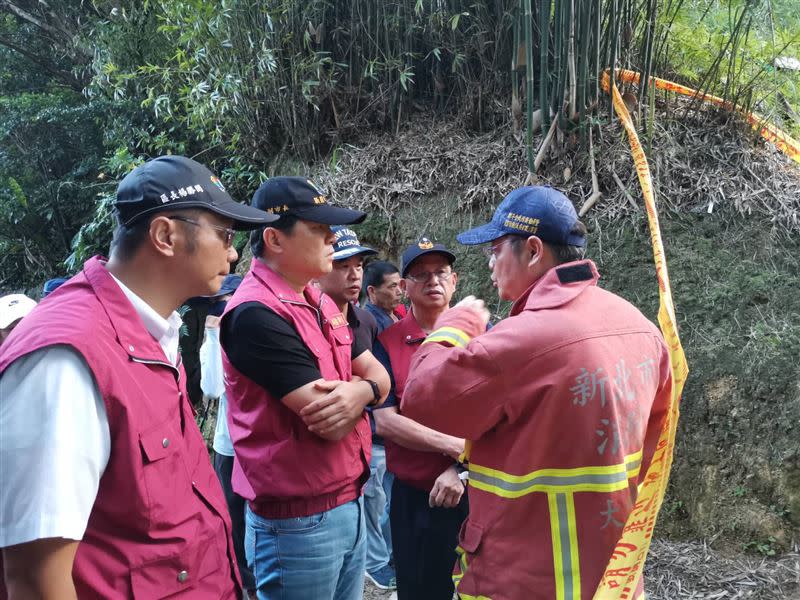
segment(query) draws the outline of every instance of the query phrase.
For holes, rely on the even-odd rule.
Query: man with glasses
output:
[[[401,268],[403,279],[401,284],[411,303],[411,309],[401,321],[389,327],[380,334],[376,353],[392,375],[393,388],[385,403],[373,412],[377,433],[384,439],[387,467],[394,475],[390,511],[390,519],[399,600],[449,600],[453,597],[452,566],[456,558],[455,549],[459,529],[468,511],[458,459],[464,449],[464,439],[440,433],[409,418],[400,407],[406,396],[410,361],[438,318],[449,306],[458,278],[452,267],[456,257],[444,246],[424,237],[403,252]],[[425,402],[435,402],[437,393],[428,390]]]
[[[332,271],[336,238],[330,225],[362,222],[366,213],[330,205],[326,194],[303,177],[272,177],[257,189],[252,204],[280,216],[276,222],[251,234],[252,266],[226,308],[220,327],[229,414],[229,431],[234,446],[233,491],[247,499],[245,549],[260,600],[287,598],[295,600],[362,600],[366,546],[362,489],[369,476],[370,430],[365,407],[378,405],[389,391],[389,380],[386,371],[358,337],[354,337],[339,306],[310,282]]]
[[[460,234],[457,240],[466,245],[488,244],[490,275],[501,299],[514,301],[509,317],[484,334],[488,313],[482,302],[470,297],[442,314],[414,358],[402,408],[406,415],[438,430],[469,439],[470,514],[461,533],[454,578],[461,596],[513,599],[592,598],[631,512],[643,510],[636,497],[653,457],[669,403],[672,383],[668,350],[659,330],[627,301],[596,286],[599,276],[594,263],[583,258],[587,233],[568,198],[553,188],[540,186],[519,188],[506,195],[490,222]],[[635,599],[643,595],[642,581],[631,595]],[[653,527],[649,523],[633,521],[632,527]]]
[[[186,394],[185,373],[177,351],[181,320],[176,310],[188,297],[215,294],[238,256],[231,244],[234,229],[252,229],[276,220],[273,215],[232,201],[219,179],[199,163],[183,157],[165,155],[133,169],[119,184],[114,207],[117,221],[109,260],[96,256],[23,320],[0,350],[0,430],[4,439],[0,447],[0,545],[3,549],[6,585],[11,598],[152,598],[233,599],[241,596],[227,507]]]

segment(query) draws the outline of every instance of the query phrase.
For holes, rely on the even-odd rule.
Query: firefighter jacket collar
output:
[[[599,274],[592,260],[583,260],[567,263],[551,268],[539,279],[530,286],[513,304],[510,315],[514,316],[525,310],[534,310],[551,309],[566,304],[581,293],[585,288],[596,285],[599,278]]]

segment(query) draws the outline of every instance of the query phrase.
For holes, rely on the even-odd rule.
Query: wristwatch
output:
[[[373,393],[373,399],[369,402],[367,406],[373,406],[377,405],[381,398],[380,390],[378,385],[375,381],[367,379],[362,380],[366,382],[371,386]]]

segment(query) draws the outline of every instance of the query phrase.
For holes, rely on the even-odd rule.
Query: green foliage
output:
[[[23,92],[10,96],[0,96],[0,270],[3,274],[2,286],[29,287],[44,279],[62,273],[59,264],[69,250],[71,237],[91,214],[94,207],[93,190],[96,186],[96,167],[104,152],[102,130],[86,125],[101,120],[111,108],[103,101],[88,103],[76,93],[61,88],[42,92]]]
[[[779,57],[800,58],[800,13],[793,1],[726,0],[722,2],[682,2],[673,4],[674,9],[663,12],[660,64],[659,68],[664,77],[673,77],[679,81],[740,104],[749,110],[756,110],[794,135],[800,135],[800,118],[796,117],[800,106],[800,71],[776,68],[775,59]]]
[[[752,540],[747,542],[742,545],[742,550],[749,552],[756,552],[764,556],[773,556],[777,553],[776,546],[777,540],[771,536],[764,540]]]

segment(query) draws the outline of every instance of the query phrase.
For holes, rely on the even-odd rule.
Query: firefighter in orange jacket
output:
[[[482,301],[469,297],[443,314],[413,359],[401,408],[409,417],[440,432],[469,439],[469,516],[461,530],[454,579],[461,599],[521,600],[525,599],[591,600],[636,499],[638,487],[651,460],[668,407],[672,382],[667,348],[658,329],[627,301],[598,287],[596,265],[583,258],[586,230],[567,197],[550,187],[523,187],[508,194],[489,223],[458,235],[459,242],[469,245],[486,243],[493,283],[502,299],[514,300],[510,316],[483,334],[489,315]],[[637,599],[644,589],[639,581]]]

